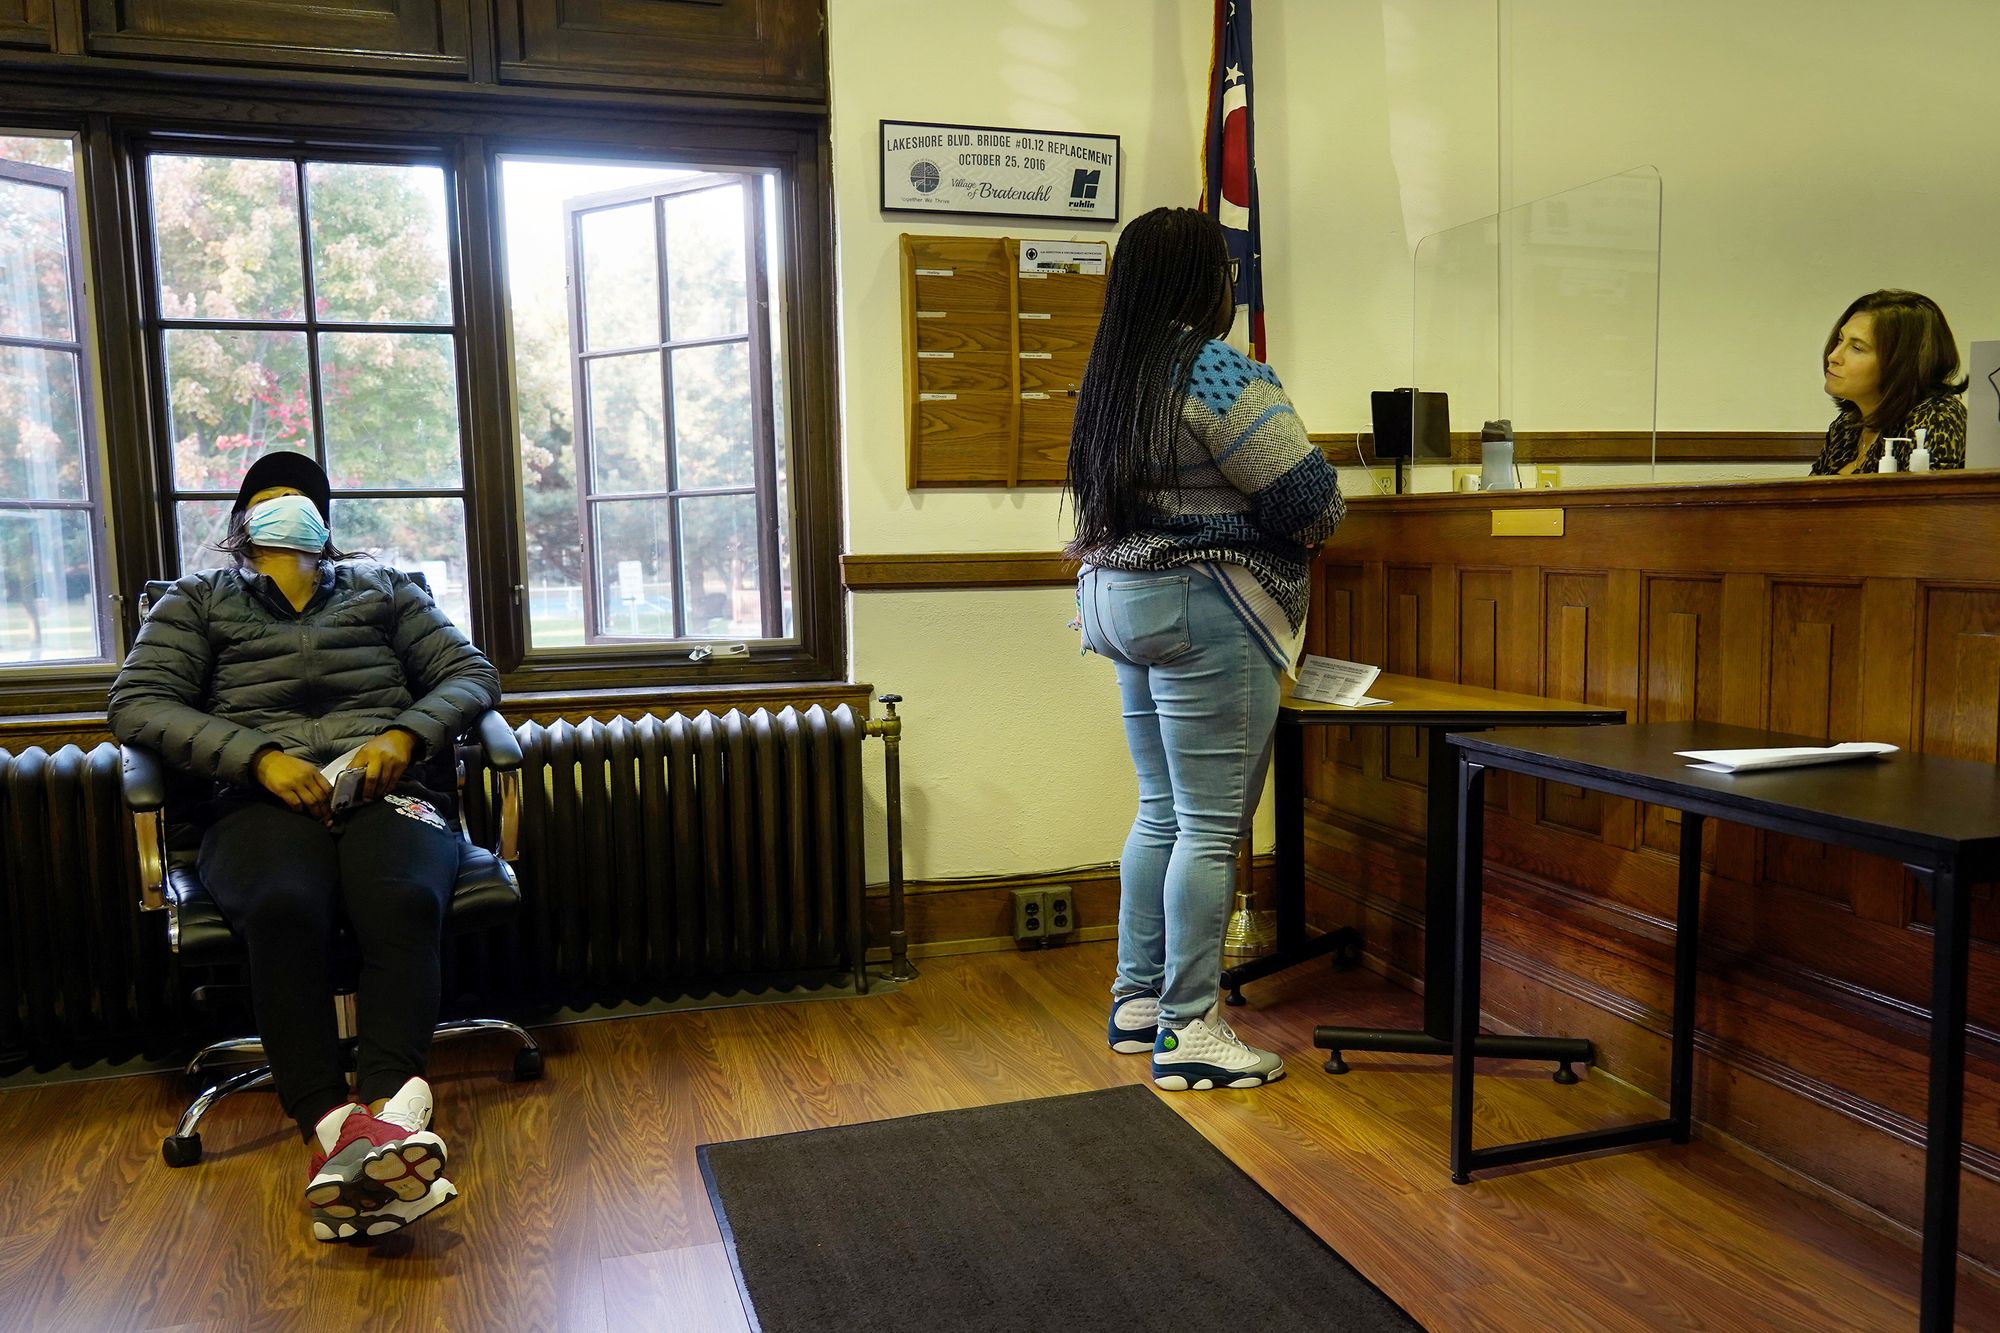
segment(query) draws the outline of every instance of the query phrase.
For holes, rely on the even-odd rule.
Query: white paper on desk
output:
[[[1679,756],[1695,760],[1689,767],[1704,771],[1730,773],[1817,765],[1880,757],[1897,751],[1898,747],[1883,743],[1850,742],[1824,747],[1793,747],[1736,749],[1675,752]]]
[[[1364,708],[1376,706],[1383,706],[1391,704],[1392,700],[1367,696],[1364,696],[1347,704],[1339,705],[1356,708]]]
[[[1296,683],[1291,690],[1294,697],[1343,706],[1358,706],[1367,697],[1366,691],[1380,674],[1380,667],[1308,654],[1302,660]]]

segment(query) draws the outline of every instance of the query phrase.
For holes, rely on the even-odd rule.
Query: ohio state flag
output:
[[[1252,29],[1250,0],[1216,0],[1204,171],[1204,208],[1223,227],[1232,261],[1238,317],[1248,316],[1251,354],[1259,361],[1267,361],[1251,85]]]

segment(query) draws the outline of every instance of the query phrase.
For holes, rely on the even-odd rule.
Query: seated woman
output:
[[[1840,411],[1827,430],[1823,448],[1811,470],[1812,475],[1844,475],[1878,470],[1885,439],[1912,439],[1922,427],[1932,469],[1963,469],[1967,416],[1963,396],[1966,387],[1955,339],[1940,308],[1928,297],[1912,292],[1885,288],[1856,299],[1837,320],[1823,353],[1826,392],[1835,399]],[[1897,468],[1907,470],[1911,444],[1896,445]]]
[[[500,697],[497,672],[415,583],[400,572],[340,553],[330,540],[328,477],[307,455],[278,451],[256,460],[243,479],[224,545],[236,565],[183,577],[154,605],[110,691],[109,722],[118,740],[155,749],[167,764],[212,781],[200,809],[199,875],[247,949],[256,1019],[284,1107],[313,1149],[306,1191],[314,1237],[323,1241],[366,1239],[396,1231],[453,1198],[444,1142],[430,1128],[434,1099],[423,1074],[439,1006],[441,925],[458,870],[460,839],[447,815],[455,798],[455,737]],[[335,914],[344,915],[360,950],[356,1092],[365,1107],[351,1103],[331,1002]],[[343,767],[362,769],[361,803],[336,814],[324,768],[351,752]]]

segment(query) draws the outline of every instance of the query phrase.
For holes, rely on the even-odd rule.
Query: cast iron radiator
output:
[[[548,1010],[847,976],[864,988],[862,742],[868,723],[847,706],[815,707],[709,714],[518,726],[523,753],[519,872],[525,902],[516,922],[458,941],[445,993],[453,1007],[535,1016]],[[468,782],[465,817],[480,841],[491,816],[490,783]]]
[[[183,1042],[191,1024],[159,922],[135,912],[136,856],[121,791],[119,750],[106,742],[86,753],[72,744],[51,753],[38,746],[14,754],[0,748],[0,1070],[165,1053]]]

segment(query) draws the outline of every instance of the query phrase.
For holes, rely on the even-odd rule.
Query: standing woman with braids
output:
[[[1155,209],[1127,226],[1112,263],[1103,314],[1080,392],[1070,447],[1068,484],[1078,529],[1067,553],[1080,562],[1079,621],[1085,648],[1114,661],[1140,804],[1120,861],[1119,957],[1107,1037],[1113,1051],[1152,1054],[1152,1079],[1166,1090],[1254,1087],[1284,1076],[1280,1057],[1245,1045],[1220,1016],[1220,944],[1232,887],[1235,844],[1247,828],[1267,772],[1282,674],[1292,669],[1302,639],[1312,556],[1345,513],[1335,473],[1310,440],[1273,372],[1220,341],[1235,317],[1230,262],[1223,233],[1211,217],[1192,209]]]

